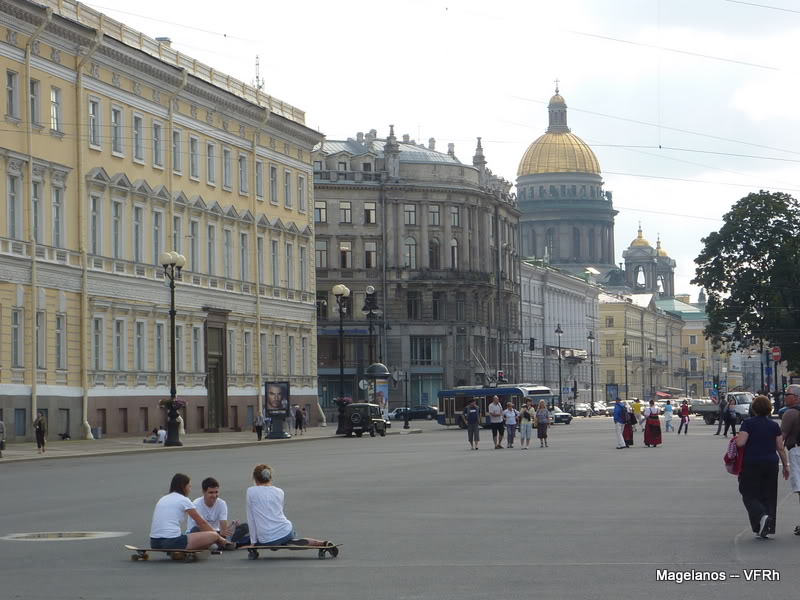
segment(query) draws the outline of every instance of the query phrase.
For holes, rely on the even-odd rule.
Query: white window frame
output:
[[[12,368],[23,368],[25,356],[24,349],[25,326],[24,319],[24,310],[21,308],[12,308],[11,313],[11,364]]]
[[[111,205],[111,227],[112,257],[115,259],[124,259],[124,234],[125,226],[124,217],[125,207],[122,199],[112,198]]]
[[[301,336],[301,375],[305,376],[309,375],[308,370],[308,338],[305,336]]]
[[[233,229],[225,227],[223,230],[223,276],[227,279],[232,279],[233,275]]]
[[[284,172],[284,204],[285,208],[293,208],[292,185],[292,171],[286,170]]]
[[[189,139],[189,152],[190,156],[189,171],[189,177],[194,180],[199,181],[200,177],[200,156],[199,152],[200,148],[200,141],[198,137],[190,134]]]
[[[190,219],[190,235],[189,258],[188,270],[195,272],[199,272],[200,267],[199,252],[200,221],[195,219]]]
[[[252,330],[244,330],[242,337],[242,347],[243,353],[242,357],[243,369],[243,374],[249,374],[253,373],[252,367],[253,361],[253,347],[252,342],[253,338],[253,334]]]
[[[249,163],[247,155],[239,153],[238,158],[239,191],[239,195],[249,195]]]
[[[89,209],[90,223],[89,221],[90,252],[97,257],[103,255],[103,195],[91,194],[89,200],[90,205]]]
[[[281,346],[282,342],[280,334],[274,334],[273,339],[273,375],[278,375],[282,374],[281,369],[281,362],[282,358],[281,353]]]
[[[180,324],[176,324],[175,329],[175,351],[176,373],[184,372],[184,349],[185,351],[184,325]]]
[[[171,137],[172,159],[172,170],[174,174],[182,175],[183,171],[182,137],[182,130],[174,128],[173,127]]]
[[[278,205],[279,204],[277,179],[278,175],[278,168],[274,165],[270,165],[270,203],[274,205]]]
[[[153,157],[153,167],[159,169],[164,169],[165,156],[164,139],[164,123],[153,118],[151,130],[151,134]]]
[[[6,70],[6,117],[11,119],[18,120],[20,119],[19,85],[20,78],[18,72],[11,70]]]
[[[223,153],[222,164],[223,171],[222,176],[222,188],[228,191],[232,190],[232,152],[231,148],[223,147]]]
[[[297,179],[298,195],[298,211],[305,214],[307,205],[306,198],[306,178],[302,175],[298,175]]]
[[[293,376],[295,373],[295,336],[289,334],[288,339],[288,347],[287,351],[288,357],[288,375]]]
[[[204,367],[203,352],[203,328],[199,326],[192,326],[192,371],[195,373],[203,373],[205,369]]]
[[[116,371],[127,371],[127,323],[125,318],[115,318],[113,322],[113,366]]]
[[[50,128],[52,132],[63,133],[63,96],[61,88],[55,86],[51,86],[50,91]]]
[[[88,118],[87,122],[88,132],[88,142],[91,149],[102,150],[102,106],[100,98],[96,97],[90,96],[88,100]]]
[[[300,291],[307,291],[307,247],[304,245],[298,245],[299,274],[300,282]]]
[[[38,310],[36,314],[35,323],[36,329],[35,333],[36,337],[36,369],[47,369],[47,316],[45,310]]]
[[[206,262],[208,274],[210,276],[216,276],[216,249],[217,244],[216,235],[216,225],[212,224],[208,224],[206,230]]]
[[[181,215],[173,215],[173,236],[171,252],[172,250],[181,254],[183,253],[182,246],[183,236],[182,223],[183,219]]]
[[[286,279],[286,289],[294,289],[294,269],[293,244],[290,242],[285,242],[285,257]]]
[[[240,248],[240,279],[243,281],[249,281],[249,238],[248,234],[244,232],[240,232],[239,236]]]
[[[67,354],[66,350],[67,342],[67,317],[66,313],[56,313],[55,330],[55,348],[56,370],[67,370]]]
[[[100,371],[104,370],[104,318],[101,316],[94,316],[92,320],[92,367],[94,371]]]
[[[260,346],[260,364],[259,366],[261,375],[266,375],[268,372],[268,334],[264,332],[260,333],[260,338],[259,342]]]
[[[264,165],[263,161],[257,160],[255,162],[256,190],[256,198],[263,201],[264,199]]]
[[[153,263],[158,266],[161,253],[164,252],[164,218],[165,212],[158,210],[154,210],[152,213],[152,224],[153,236],[152,241]],[[156,226],[157,216],[159,216],[161,225],[157,228]]]
[[[136,203],[133,208],[132,240],[133,250],[133,260],[137,263],[144,263],[144,237],[145,223],[146,207]],[[137,221],[137,213],[140,218]]]
[[[265,284],[265,275],[264,246],[264,236],[257,236],[257,268],[258,284]]]
[[[13,175],[7,175],[7,213],[8,225],[7,227],[8,237],[14,239],[24,239],[23,224],[23,208],[21,183],[23,178]]]
[[[118,157],[124,157],[124,142],[125,138],[124,111],[121,106],[112,104],[110,116],[111,126],[111,154]]]
[[[272,285],[276,287],[280,287],[280,257],[279,250],[280,246],[278,240],[270,240],[272,281]]]
[[[65,207],[64,203],[65,197],[65,190],[61,187],[51,185],[51,196],[52,200],[51,213],[53,223],[52,238],[52,245],[57,248],[62,248],[66,247],[66,234],[64,218],[65,218]]]
[[[217,145],[212,142],[207,142],[206,147],[207,180],[208,185],[216,186],[217,181],[216,178],[216,153]]]
[[[43,226],[43,202],[42,193],[44,185],[41,180],[34,180],[31,184],[31,199],[33,214],[33,218],[34,240],[39,244],[45,243],[43,236],[44,235]]]
[[[227,358],[227,370],[229,375],[236,374],[236,362],[235,357],[236,353],[235,336],[235,331],[231,328],[226,329]]]
[[[138,372],[142,372],[147,370],[147,322],[144,320],[134,320],[134,370]]]
[[[165,359],[166,323],[163,321],[156,321],[154,324],[154,358],[153,367],[156,372],[165,372]]]
[[[34,79],[30,79],[29,91],[29,102],[30,120],[33,127],[41,127],[41,117],[40,96],[41,84],[39,80]]]
[[[144,141],[144,118],[142,114],[134,112],[132,122],[132,141],[133,147],[132,154],[132,158],[135,163],[144,164],[145,160]]]

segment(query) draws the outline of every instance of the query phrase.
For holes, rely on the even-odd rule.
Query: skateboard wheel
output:
[[[337,547],[330,547],[332,548],[328,549],[329,554],[334,558],[338,557],[339,551]]]
[[[130,555],[132,556],[130,557],[132,561],[136,561],[139,560],[139,556],[135,554],[134,555]]]
[[[140,557],[138,557],[142,560],[149,560],[150,557],[149,554],[144,554]]]
[[[258,551],[254,550],[249,550],[248,553],[248,559],[251,560],[256,560],[259,556],[259,555]]]
[[[318,551],[318,557],[320,560],[324,560],[326,557],[326,551],[323,549]]]

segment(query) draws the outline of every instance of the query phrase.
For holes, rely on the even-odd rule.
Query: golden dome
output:
[[[600,174],[600,165],[595,155],[589,146],[577,136],[568,132],[550,132],[543,135],[531,144],[525,153],[519,165],[517,176],[521,176],[548,173],[563,173],[572,172]],[[556,98],[562,98],[557,94],[551,101]]]
[[[658,257],[667,257],[669,256],[667,252],[661,245],[660,238],[657,241],[656,251]]]
[[[631,242],[630,247],[643,247],[652,248],[651,244],[643,236],[641,225],[638,230],[638,234],[636,239]]]
[[[558,104],[566,106],[566,103],[564,99],[558,92],[558,90],[556,90],[556,92],[551,98],[548,106],[551,106],[555,104]]]

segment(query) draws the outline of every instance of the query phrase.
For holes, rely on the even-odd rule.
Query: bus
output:
[[[491,402],[494,395],[498,396],[504,409],[509,401],[518,411],[523,406],[526,397],[531,397],[535,407],[542,398],[552,411],[558,397],[554,395],[549,387],[533,384],[521,383],[519,384],[498,384],[497,387],[460,386],[450,390],[443,390],[438,393],[439,407],[438,421],[440,425],[467,428],[463,420],[463,410],[474,399],[476,400],[483,420],[483,427],[489,427],[488,406]]]

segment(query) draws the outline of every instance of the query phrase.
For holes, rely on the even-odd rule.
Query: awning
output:
[[[663,392],[656,392],[656,396],[660,398],[672,398],[672,394]]]

